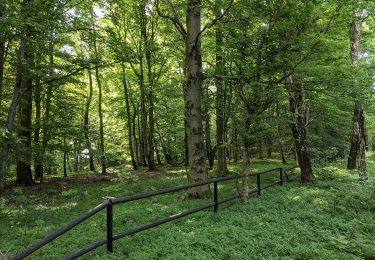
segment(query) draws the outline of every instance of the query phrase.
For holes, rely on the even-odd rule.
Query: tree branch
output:
[[[231,0],[229,4],[226,8],[222,13],[222,14],[211,21],[211,22],[204,26],[202,30],[197,34],[195,41],[195,46],[198,42],[199,38],[203,32],[207,31],[206,30],[211,28],[226,15],[232,6],[234,2],[234,0]]]
[[[155,0],[155,4],[158,15],[163,18],[168,19],[173,22],[174,25],[178,31],[182,36],[185,42],[187,35],[187,33],[183,25],[176,9],[175,10],[175,6],[168,0],[167,0],[171,7],[174,15],[173,17],[162,13],[159,8],[159,0]]]

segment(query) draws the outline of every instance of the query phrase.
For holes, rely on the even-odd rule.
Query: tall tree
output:
[[[98,104],[99,126],[99,130],[100,144],[99,142],[100,158],[101,170],[102,174],[107,174],[106,163],[105,147],[104,132],[103,109],[102,107],[103,99],[102,83],[101,78],[99,67],[100,66],[95,66],[95,76],[98,89]],[[98,50],[97,37],[96,25],[94,11],[92,6],[91,14],[93,33],[93,40],[94,56],[97,63],[99,62],[100,58]]]
[[[133,169],[136,170],[138,167],[133,147],[133,131],[132,124],[134,124],[134,121],[132,121],[129,98],[128,83],[126,77],[126,75],[125,66],[123,62],[121,65],[122,69],[123,79],[122,79],[124,90],[124,95],[126,111],[127,121],[128,138],[129,146],[129,152],[130,152]]]
[[[359,174],[362,179],[367,179],[366,162],[366,138],[365,119],[364,110],[359,98],[356,98],[355,102],[353,120],[352,125],[351,143],[347,166],[348,169],[355,169],[357,166],[357,158],[358,160],[358,164]],[[360,49],[361,37],[361,29],[364,19],[364,11],[360,9],[355,9],[352,13],[351,36],[351,47],[350,54],[354,77],[356,77],[356,72],[359,66]],[[355,93],[360,91],[358,84],[358,79],[354,78],[354,84],[353,89]]]
[[[226,106],[225,99],[225,89],[221,77],[224,76],[224,66],[223,49],[224,47],[222,26],[219,22],[215,28],[216,48],[215,52],[216,56],[216,64],[215,68],[216,80],[215,84],[216,86],[216,134],[218,169],[218,176],[225,176],[227,172],[227,162],[226,158],[227,152],[225,140],[225,110]],[[221,16],[222,4],[222,0],[215,0],[215,15],[217,20]]]
[[[89,161],[89,165],[90,171],[95,172],[94,155],[93,157],[92,145],[90,139],[89,132],[90,134],[89,127],[89,121],[90,123],[89,116],[90,108],[92,100],[93,94],[93,84],[92,73],[90,69],[87,70],[88,73],[89,83],[89,89],[87,98],[86,103],[84,117],[83,127],[85,140],[86,140],[86,146],[88,150]]]
[[[33,184],[33,180],[31,166],[31,160],[32,128],[32,105],[33,81],[32,70],[34,66],[34,56],[31,41],[32,29],[29,20],[32,16],[32,13],[35,8],[33,0],[23,0],[22,7],[25,17],[25,31],[24,40],[25,42],[23,55],[24,61],[23,67],[20,71],[22,79],[20,83],[21,92],[20,96],[20,100],[18,108],[19,126],[17,133],[18,138],[20,139],[20,143],[22,147],[18,149],[21,156],[17,156],[16,169],[16,180],[18,184],[27,185]]]

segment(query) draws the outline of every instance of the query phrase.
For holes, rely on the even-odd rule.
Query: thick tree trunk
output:
[[[357,160],[359,149],[359,143],[361,138],[360,135],[361,130],[360,121],[361,113],[363,113],[363,111],[362,107],[358,101],[356,103],[355,101],[355,106],[353,116],[352,125],[353,123],[351,138],[351,142],[348,160],[347,165],[347,169],[348,169],[352,170],[357,168]]]
[[[351,145],[348,159],[347,168],[350,169],[354,169],[358,166],[359,174],[360,178],[367,179],[366,158],[366,142],[367,144],[365,121],[364,110],[362,105],[358,99],[355,102],[355,106],[354,110],[352,131],[351,138]],[[352,14],[352,24],[351,47],[350,53],[352,64],[353,71],[355,75],[358,67],[359,61],[360,50],[361,36],[361,29],[363,22],[363,18],[359,16],[361,16],[361,10],[354,10]],[[355,92],[360,92],[357,80],[355,79],[353,88]],[[358,159],[358,165],[356,164]]]
[[[20,145],[21,149],[17,149],[19,153],[16,159],[16,183],[22,185],[30,185],[34,184],[31,167],[31,158],[32,150],[31,152],[32,138],[32,104],[33,100],[32,96],[33,90],[33,82],[31,72],[34,65],[33,55],[29,41],[31,37],[31,25],[27,24],[25,34],[24,62],[22,65],[25,67],[21,69],[22,77],[20,102],[18,107],[19,127],[17,134],[20,141]],[[25,13],[24,21],[27,21],[31,16],[29,8],[32,8],[30,0],[24,0],[22,8]]]
[[[225,176],[227,173],[227,163],[226,156],[227,150],[225,142],[225,108],[226,104],[225,99],[225,90],[221,77],[217,77],[215,82],[216,88],[216,139],[217,157],[218,163],[217,167],[219,176]],[[223,47],[223,34],[222,29],[220,24],[216,26],[216,59],[215,74],[220,76],[224,75],[224,70]],[[222,0],[215,0],[215,14],[217,18],[221,16],[222,4]]]
[[[300,84],[294,83],[291,75],[286,78],[285,86],[289,94],[290,102],[290,112],[294,117],[294,121],[295,122],[291,123],[292,135],[293,136],[296,150],[298,163],[300,167],[301,171],[301,182],[307,182],[313,180],[313,175],[310,158],[308,152],[307,142],[306,125],[305,113],[303,105],[302,89]]]
[[[130,108],[129,97],[128,88],[126,79],[126,75],[124,63],[123,65],[122,63],[123,83],[124,91],[125,103],[127,119],[128,136],[129,148],[129,152],[130,152],[133,169],[136,170],[138,167],[135,157],[134,153],[133,144],[133,138],[132,131],[133,133],[132,125],[132,121]]]
[[[88,72],[89,80],[89,93],[86,102],[84,118],[83,127],[84,132],[84,136],[86,143],[86,147],[88,150],[89,163],[89,167],[91,172],[95,172],[95,167],[93,155],[92,147],[89,135],[89,113],[92,99],[93,95],[93,83],[91,71],[89,68]]]
[[[202,67],[201,44],[199,35],[201,28],[201,0],[187,0],[186,20],[187,22],[186,49],[186,76],[187,80],[186,89],[186,99],[185,106],[186,112],[187,134],[189,161],[188,183],[194,183],[206,180],[208,176],[207,167],[205,161],[205,152],[203,132],[201,103],[202,97],[202,86],[203,82]],[[188,193],[190,198],[205,198],[209,196],[209,186],[207,185],[202,186],[189,189]]]
[[[33,185],[33,180],[31,166],[31,159],[32,127],[32,88],[33,88],[31,76],[27,75],[22,85],[23,90],[21,96],[18,112],[18,116],[20,121],[20,127],[17,134],[20,141],[20,147],[22,150],[18,149],[18,153],[16,165],[16,180],[17,184],[24,185]],[[28,52],[27,55],[25,53],[25,59],[27,64],[31,64],[32,57]]]

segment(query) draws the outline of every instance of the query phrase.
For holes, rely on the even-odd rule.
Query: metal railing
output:
[[[74,259],[87,253],[101,246],[106,244],[108,253],[113,252],[113,241],[163,224],[212,207],[216,214],[220,204],[234,200],[242,195],[236,195],[219,200],[218,183],[225,181],[243,178],[243,175],[231,175],[226,177],[211,178],[205,181],[186,185],[137,194],[120,198],[108,198],[102,203],[56,231],[27,248],[13,257],[14,260],[23,259],[73,228],[105,209],[106,209],[106,238],[97,241],[88,245],[76,252],[63,258],[64,259]],[[214,184],[213,195],[213,202],[185,211],[166,217],[157,220],[119,233],[113,233],[113,206],[117,204],[121,204],[146,198],[175,192],[209,184]],[[287,182],[297,179],[298,174],[292,178],[286,173],[298,167],[298,165],[290,168],[276,168],[251,174],[247,177],[256,177],[256,189],[249,192],[249,195],[256,193],[260,195],[261,190],[274,186],[278,184],[282,185],[284,182],[284,175]],[[261,180],[260,176],[272,172],[279,172],[279,180],[261,188]]]

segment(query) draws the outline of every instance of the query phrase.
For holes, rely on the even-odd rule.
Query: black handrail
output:
[[[113,252],[113,241],[160,225],[188,215],[213,207],[216,214],[219,204],[237,199],[241,196],[239,195],[228,197],[221,200],[218,199],[218,191],[217,184],[224,181],[243,178],[243,175],[231,175],[226,177],[211,178],[206,181],[153,191],[142,193],[120,198],[107,198],[106,201],[100,204],[66,225],[29,247],[12,258],[15,260],[22,259],[36,251],[55,239],[104,209],[107,209],[107,238],[100,240],[86,246],[80,250],[68,256],[66,256],[62,259],[73,259],[83,255],[107,243],[107,252]],[[170,216],[159,219],[153,222],[142,225],[119,233],[113,234],[113,205],[119,204],[155,196],[184,190],[195,187],[211,184],[214,183],[214,202],[201,206]],[[250,191],[249,194],[259,193],[260,196],[260,190],[268,188],[278,184],[282,185],[284,180],[284,174],[289,182],[290,180],[287,172],[299,167],[295,166],[287,169],[281,168],[276,168],[260,172],[253,173],[248,175],[248,178],[255,176],[257,179],[257,189]],[[260,186],[260,175],[274,171],[280,171],[280,180],[262,188]]]

